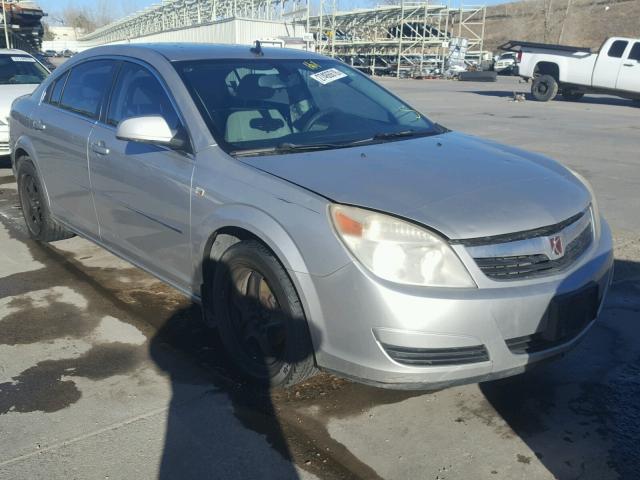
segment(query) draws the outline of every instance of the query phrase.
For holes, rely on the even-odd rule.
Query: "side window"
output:
[[[50,93],[49,98],[47,102],[53,105],[59,105],[66,80],[68,76],[68,72],[67,72],[54,82],[54,83],[50,88]]]
[[[610,48],[608,52],[608,56],[615,58],[622,58],[624,52],[629,42],[621,40],[617,40],[619,41],[614,41]]]
[[[114,73],[115,65],[114,61],[102,60],[90,61],[79,65],[71,70],[60,103],[62,107],[91,118],[98,118],[102,102],[109,87]]]
[[[640,42],[636,42],[632,48],[631,50],[628,58],[632,60],[636,60],[636,61],[640,62]]]
[[[171,129],[178,129],[180,121],[170,100],[162,86],[152,73],[144,67],[137,64],[126,62],[121,69],[113,93],[109,107],[106,120],[109,125],[117,126],[120,121],[133,117],[153,115],[160,115],[166,120]]]

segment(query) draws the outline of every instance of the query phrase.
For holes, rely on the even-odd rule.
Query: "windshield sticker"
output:
[[[17,62],[22,62],[35,63],[36,61],[34,58],[30,57],[22,56],[18,56],[16,57],[12,56],[11,59],[12,61]]]
[[[346,74],[340,71],[335,68],[332,68],[310,75],[310,77],[322,84],[325,85],[334,81],[335,81],[348,76]]]
[[[321,67],[320,66],[320,65],[310,60],[303,62],[303,65],[312,70],[316,70]]]

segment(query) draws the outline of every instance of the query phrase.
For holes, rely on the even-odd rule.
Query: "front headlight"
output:
[[[0,117],[0,126],[7,126],[8,124],[8,118],[4,118]]]
[[[588,180],[583,176],[579,173],[567,167],[567,168],[585,187],[589,191],[591,198],[591,206],[590,208],[594,227],[595,237],[597,240],[600,236],[600,214],[598,205],[595,193],[592,186]]]
[[[380,278],[398,283],[424,286],[470,288],[476,286],[466,269],[455,253],[444,240],[430,231],[398,218],[359,208],[333,204],[330,209],[332,221],[338,234],[349,250],[367,269]]]

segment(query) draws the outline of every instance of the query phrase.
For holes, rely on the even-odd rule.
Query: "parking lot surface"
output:
[[[514,78],[501,78],[497,85],[443,81],[383,80],[384,84],[434,120],[448,127],[550,155],[586,176],[594,185],[601,209],[612,225],[616,247],[615,280],[599,322],[577,348],[561,359],[511,379],[432,392],[400,392],[365,387],[324,374],[294,389],[276,392],[256,391],[232,379],[214,337],[198,325],[199,308],[175,291],[80,237],[43,246],[29,240],[23,225],[14,179],[5,159],[0,172],[0,479],[292,478],[479,479],[640,479],[640,326],[640,154],[640,110],[629,101],[603,96],[586,97],[582,102],[513,102],[513,93],[528,90]]]

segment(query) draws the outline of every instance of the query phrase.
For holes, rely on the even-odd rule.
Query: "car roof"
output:
[[[16,49],[0,49],[0,55],[14,55],[18,54],[23,55],[30,55],[30,54],[24,51]]]
[[[308,51],[273,47],[262,47],[263,57],[258,57],[250,51],[253,46],[247,45],[207,44],[201,43],[147,43],[145,44],[113,45],[97,47],[84,52],[83,58],[95,55],[125,55],[135,57],[145,53],[154,52],[161,55],[171,62],[188,60],[225,59],[253,59],[257,58],[290,59],[322,59],[327,57]]]

